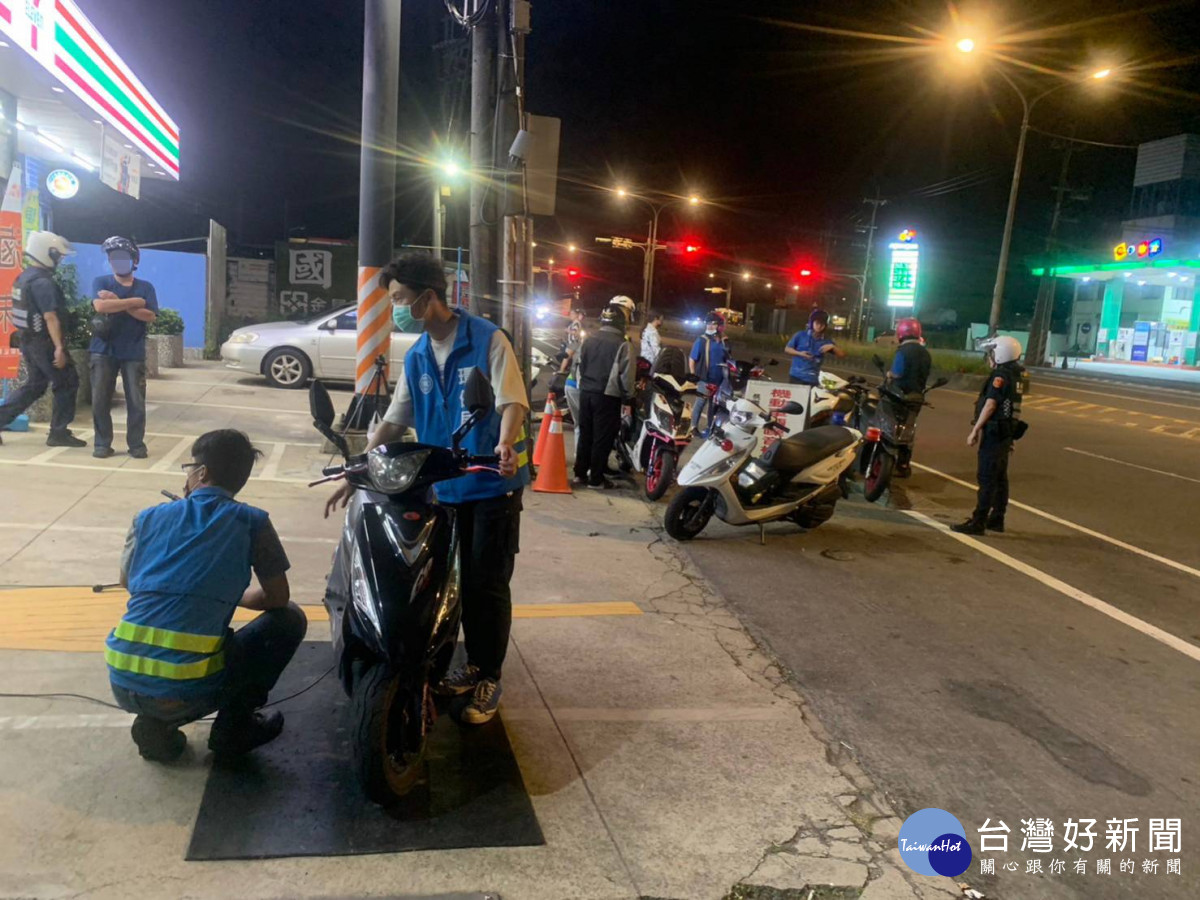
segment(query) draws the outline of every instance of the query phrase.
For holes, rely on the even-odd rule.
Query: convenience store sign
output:
[[[0,32],[32,57],[60,83],[172,177],[179,178],[180,143],[178,127],[79,9],[72,0],[0,0]]]

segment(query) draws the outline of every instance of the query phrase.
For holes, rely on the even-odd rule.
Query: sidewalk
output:
[[[183,897],[420,896],[456,891],[493,891],[506,900],[556,898],[722,898],[739,884],[797,890],[826,883],[864,891],[865,900],[960,896],[950,880],[918,877],[901,864],[894,844],[899,824],[846,755],[831,747],[780,669],[762,653],[679,546],[660,534],[662,504],[651,507],[629,491],[527,496],[514,596],[520,606],[505,672],[502,716],[547,841],[546,846],[192,864],[182,860],[207,776],[206,723],[186,728],[194,754],[173,768],[139,760],[128,736],[129,716],[79,702],[0,698],[0,799],[0,897]],[[24,526],[0,530],[0,580],[9,585],[84,585],[111,580],[125,521],[180,476],[162,470],[127,479],[63,454],[56,469],[1,467],[7,522]],[[4,692],[72,692],[109,697],[100,645],[87,649],[91,634],[105,629],[55,593],[37,594],[51,636],[78,626],[75,651],[0,648]],[[247,498],[272,511],[294,562],[293,597],[305,605],[318,605],[327,561],[341,522],[320,519],[321,493],[307,490],[294,445],[274,479],[252,481]],[[0,589],[0,611],[7,619],[33,602],[29,591]],[[635,603],[641,615],[606,613],[595,601]],[[272,407],[301,407],[303,395],[271,392]],[[326,639],[325,624],[313,616],[309,639]],[[11,438],[42,446],[39,433]],[[323,460],[310,450],[306,466],[318,469]],[[575,616],[547,604],[579,605]]]

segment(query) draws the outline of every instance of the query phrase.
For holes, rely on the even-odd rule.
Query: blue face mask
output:
[[[409,333],[415,333],[420,332],[423,328],[423,323],[412,315],[410,306],[405,305],[393,304],[392,309],[392,319],[398,331]]]
[[[127,276],[131,274],[134,268],[131,258],[110,257],[110,265],[115,275],[122,276]]]

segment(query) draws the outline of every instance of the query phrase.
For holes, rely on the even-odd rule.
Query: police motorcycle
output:
[[[832,517],[838,498],[849,495],[846,480],[862,437],[855,429],[831,425],[809,429],[775,441],[760,457],[752,458],[759,429],[772,429],[782,435],[787,429],[774,420],[770,412],[747,397],[729,401],[725,423],[714,424],[710,434],[678,476],[679,490],[667,508],[663,525],[676,540],[693,540],[714,516],[731,525],[759,525],[760,539],[765,542],[764,524],[785,518],[806,529],[816,528]],[[791,400],[777,411],[788,416],[804,413],[803,406]]]
[[[324,595],[340,680],[350,700],[351,762],[368,798],[382,805],[394,802],[411,790],[419,780],[428,735],[436,716],[433,689],[445,675],[455,649],[461,613],[459,543],[454,511],[435,502],[432,485],[473,472],[499,472],[497,456],[471,456],[459,446],[470,430],[488,414],[495,396],[485,377],[473,369],[464,388],[463,404],[470,411],[452,436],[450,448],[414,442],[393,442],[351,457],[345,437],[333,430],[334,408],[326,387],[314,380],[309,398],[315,428],[341,452],[345,464],[324,468],[325,477],[309,486],[344,479],[359,489],[352,495]]]
[[[690,404],[694,402],[696,391],[694,375],[682,384],[669,374],[658,373],[648,376],[648,397],[644,403],[639,400],[638,407],[646,410],[645,415],[629,417],[628,421],[623,421],[616,444],[619,465],[623,471],[645,472],[644,495],[651,501],[659,500],[673,482],[681,454],[691,440]]]
[[[876,502],[889,487],[892,477],[907,477],[911,470],[911,458],[915,441],[917,417],[923,407],[932,406],[926,399],[927,393],[948,383],[948,379],[942,376],[921,392],[903,394],[896,390],[886,376],[885,362],[877,355],[872,359],[884,377],[873,396],[859,381],[855,395],[855,407],[851,417],[854,427],[863,432],[864,440],[859,461],[859,469],[864,479],[864,496],[870,502]]]

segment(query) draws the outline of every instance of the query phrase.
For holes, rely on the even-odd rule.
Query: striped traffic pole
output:
[[[388,359],[392,326],[390,302],[386,293],[377,283],[381,266],[359,266],[357,308],[357,339],[355,393],[361,396],[366,395],[371,389],[376,359],[381,355]]]

